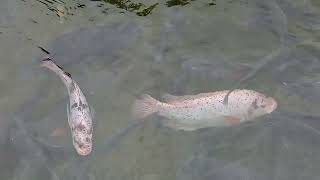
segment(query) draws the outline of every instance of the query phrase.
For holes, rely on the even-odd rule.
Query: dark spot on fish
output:
[[[78,144],[79,148],[83,148],[84,146],[84,144],[80,143]]]
[[[79,131],[83,131],[85,128],[85,126],[84,125],[80,123],[77,127],[76,125],[76,129],[81,130]]]
[[[81,111],[83,109],[83,105],[81,99],[79,99],[79,102],[78,111]]]
[[[84,109],[88,107],[86,104],[84,104],[82,105],[83,109]]]
[[[75,103],[70,107],[72,108],[76,108],[78,105],[79,104]]]
[[[64,72],[67,76],[71,78],[71,74],[67,72],[64,71]]]
[[[64,71],[64,69],[62,67],[55,63],[57,67],[61,68],[60,69]]]
[[[82,109],[84,109],[88,107],[88,105],[83,103],[82,103],[81,99],[79,99],[79,105],[78,110],[80,111],[82,107]],[[81,108],[79,108],[80,106]]]
[[[90,138],[88,136],[86,139],[86,142],[90,143],[88,142],[90,142]]]

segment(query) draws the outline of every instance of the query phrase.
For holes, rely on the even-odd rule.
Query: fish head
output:
[[[79,132],[75,132],[73,138],[73,144],[76,150],[79,155],[85,156],[91,153],[92,149],[92,134],[88,133]]]
[[[277,107],[277,102],[274,98],[270,97],[269,96],[266,100],[266,107],[265,109],[267,113],[270,113],[274,111]]]
[[[257,97],[253,103],[252,102],[252,107],[253,105],[255,111],[254,112],[255,116],[260,116],[266,114],[268,114],[274,111],[277,107],[277,102],[274,98],[270,97],[266,97],[265,95],[260,95],[262,96]]]

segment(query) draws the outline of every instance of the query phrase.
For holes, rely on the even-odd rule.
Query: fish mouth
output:
[[[84,147],[80,148],[80,147],[76,149],[78,154],[84,156],[89,155],[90,154],[92,150],[91,146],[87,146],[89,147]]]
[[[76,131],[74,135],[73,139],[73,143],[74,147],[79,155],[85,156],[91,153],[92,149],[92,142],[91,138],[92,136],[90,133],[88,137],[87,134],[83,134],[77,131]]]
[[[267,108],[268,106],[267,113],[271,113],[272,112],[276,109],[278,105],[277,106],[277,102],[274,98],[270,97],[268,99],[268,103]]]

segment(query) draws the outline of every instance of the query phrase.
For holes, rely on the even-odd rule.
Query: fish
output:
[[[91,110],[85,97],[85,96],[78,85],[75,80],[72,79],[71,74],[63,70],[63,68],[57,65],[53,60],[49,58],[44,58],[46,59],[42,60],[41,66],[46,68],[52,71],[58,75],[64,84],[67,88],[69,97],[69,103],[67,106],[68,123],[71,130],[72,138],[73,145],[79,155],[85,156],[91,153],[92,149],[93,131],[93,115]]]
[[[273,97],[269,97],[253,90],[241,89],[234,89],[229,95],[229,100],[228,105],[225,105],[223,101],[229,90],[217,91],[216,92],[202,93],[195,95],[176,96],[168,94],[162,96],[164,102],[159,101],[147,94],[142,95],[142,96],[134,101],[132,107],[132,114],[135,119],[139,120],[144,119],[152,114],[156,114],[164,118],[163,123],[166,126],[177,130],[192,131],[203,128],[210,127],[225,127],[232,126],[255,119],[257,117],[273,112],[277,107],[277,102]]]

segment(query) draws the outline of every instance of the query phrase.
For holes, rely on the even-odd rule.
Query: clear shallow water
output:
[[[48,6],[36,0],[31,2],[17,1],[2,1],[0,5],[0,30],[1,84],[0,158],[1,179],[135,179],[141,180],[172,179],[204,179],[252,179],[256,180],[273,179],[277,180],[316,179],[320,177],[318,153],[320,149],[319,119],[320,67],[319,55],[320,5],[317,1],[272,0],[267,2],[257,0],[245,1],[215,1],[215,5],[208,6],[209,1],[193,1],[186,5],[169,7],[162,1],[146,16],[138,16],[135,11],[129,12],[101,2],[79,1],[70,1],[63,3],[54,2]],[[279,105],[277,111],[252,123],[233,128],[213,128],[190,132],[178,132],[162,126],[160,118],[155,116],[147,119],[143,124],[135,125],[130,115],[130,107],[135,97],[144,93],[148,93],[157,98],[165,93],[180,94],[193,94],[237,87],[254,89],[275,97]],[[83,90],[95,111],[95,137],[93,154],[85,158],[77,156],[73,149],[66,114],[67,93],[61,81],[53,74],[39,67],[39,62],[44,55],[36,46],[41,45],[51,52],[56,62],[70,72]],[[49,136],[57,128],[66,128],[66,133],[58,137]],[[50,8],[59,9],[64,13],[62,21]],[[145,6],[153,5],[155,1]]]

